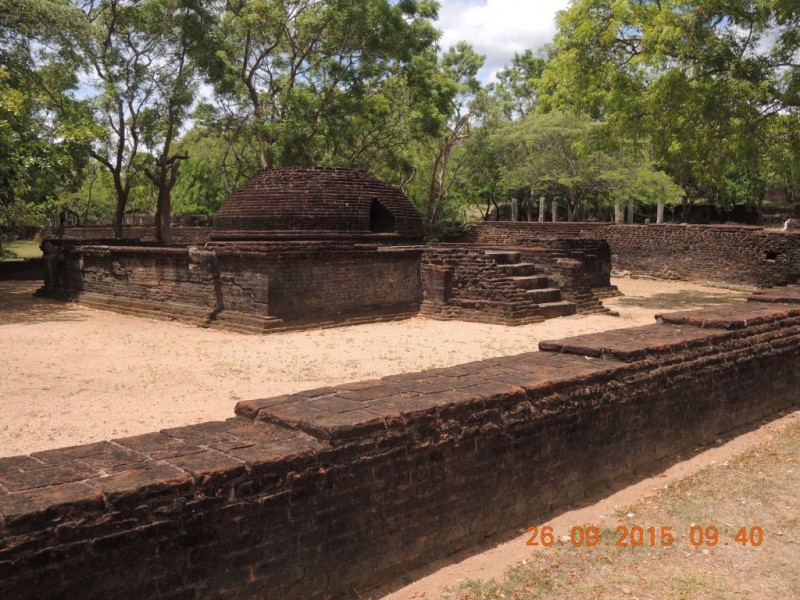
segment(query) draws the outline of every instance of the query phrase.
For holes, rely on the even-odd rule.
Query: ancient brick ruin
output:
[[[503,248],[496,244],[424,245],[422,220],[405,194],[359,170],[295,168],[267,170],[231,194],[214,217],[214,228],[181,228],[178,235],[193,242],[166,247],[139,240],[114,241],[97,238],[100,232],[76,228],[55,233],[44,242],[46,273],[41,295],[144,316],[177,319],[197,324],[254,333],[404,318],[421,313],[438,318],[451,318],[516,325],[564,315],[605,311],[599,298],[616,290],[610,285],[611,254],[606,241],[567,239],[531,248]]]
[[[281,397],[239,402],[234,418],[80,446],[0,459],[0,598],[28,599],[297,599],[340,597],[483,541],[488,534],[513,532],[541,513],[567,504],[627,476],[642,477],[651,466],[796,403],[800,372],[800,289],[784,288],[721,308],[662,315],[656,324],[540,344],[542,351],[328,387]]]
[[[791,286],[756,292],[747,303],[657,316],[655,324],[541,343],[538,351],[237,403],[233,418],[108,441],[0,459],[0,598],[209,599],[340,598],[481,542],[490,534],[508,535],[540,515],[647,471],[685,452],[796,403],[800,372],[800,288]],[[770,286],[793,279],[795,238],[744,228],[654,228],[578,225],[485,224],[473,230],[459,244],[421,244],[421,223],[406,199],[365,175],[348,171],[292,170],[268,173],[231,196],[201,243],[160,248],[146,242],[54,238],[45,243],[48,272],[43,293],[125,311],[253,331],[403,317],[420,312],[434,317],[521,324],[564,314],[606,311],[599,298],[617,293],[610,284],[611,258],[637,247],[622,259],[651,275],[665,264],[684,278],[713,273],[707,262],[719,255],[750,256],[738,274],[720,257],[719,281]],[[681,244],[695,253],[681,258]],[[652,234],[659,242],[635,241]]]
[[[797,283],[800,278],[800,231],[769,231],[759,227],[732,225],[617,225],[605,223],[556,223],[492,222],[474,225],[464,238],[468,243],[547,247],[570,240],[605,240],[610,245],[615,272],[659,278],[701,282],[723,286],[768,287]]]
[[[422,272],[424,295],[421,312],[427,316],[435,318],[479,321],[515,325],[540,322],[548,318],[570,315],[579,312],[585,314],[609,312],[598,298],[598,294],[618,293],[615,287],[610,285],[610,256],[605,260],[596,260],[596,256],[587,252],[572,253],[542,248],[493,247],[478,245],[435,245],[427,248],[422,257]],[[601,241],[597,246],[608,255],[608,245]],[[601,285],[593,288],[599,279]]]

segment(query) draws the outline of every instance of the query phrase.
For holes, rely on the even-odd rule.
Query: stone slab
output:
[[[543,341],[538,345],[541,351],[555,352],[595,357],[606,357],[626,362],[630,362],[648,357],[661,355],[684,349],[710,345],[730,336],[723,330],[703,329],[685,325],[655,324],[583,335],[555,341]]]
[[[724,306],[705,309],[670,313],[657,314],[656,318],[659,322],[674,325],[688,325],[698,327],[713,328],[730,330],[743,329],[754,326],[800,317],[800,306],[786,303],[775,303],[743,302]]]

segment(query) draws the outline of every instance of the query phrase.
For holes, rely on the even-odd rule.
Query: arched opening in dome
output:
[[[394,233],[396,230],[395,219],[392,213],[377,199],[373,199],[371,204],[369,228],[372,233]]]

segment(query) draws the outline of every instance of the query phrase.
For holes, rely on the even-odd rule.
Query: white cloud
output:
[[[509,63],[515,52],[521,52],[529,48],[535,50],[552,40],[555,33],[555,13],[567,7],[569,0],[442,0],[438,25],[443,31],[440,43],[443,50],[462,40],[468,41],[478,53],[486,55],[485,67],[481,74],[484,81],[492,78],[497,71]]]

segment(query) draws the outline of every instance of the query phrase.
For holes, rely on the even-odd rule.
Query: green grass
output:
[[[8,260],[34,258],[39,258],[43,255],[38,243],[40,242],[19,240],[21,241],[9,242],[2,245],[3,255],[0,260]]]

